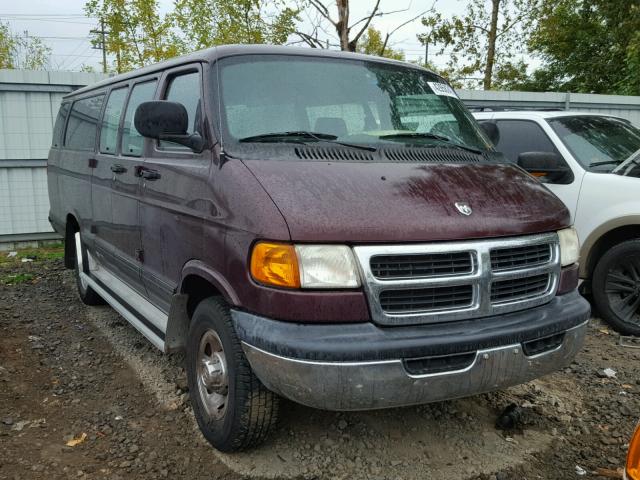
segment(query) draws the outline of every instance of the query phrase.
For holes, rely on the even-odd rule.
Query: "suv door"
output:
[[[499,139],[496,149],[502,152],[509,161],[516,163],[519,155],[524,152],[552,152],[562,156],[559,150],[543,127],[535,121],[518,119],[494,119],[499,131]],[[563,201],[571,213],[571,221],[575,221],[575,216],[582,178],[574,172],[573,179],[569,184],[563,184],[546,181],[545,185]]]
[[[135,290],[142,294],[146,294],[141,277],[141,269],[142,255],[139,206],[141,179],[139,175],[139,169],[142,164],[146,141],[135,128],[133,121],[136,109],[143,102],[153,100],[157,85],[157,78],[138,79],[132,87],[128,98],[121,129],[120,138],[120,145],[117,153],[113,158],[113,164],[121,167],[122,171],[112,176],[111,204],[113,224],[111,242],[113,249],[113,258],[110,264],[116,268],[118,276]]]
[[[144,283],[151,302],[168,312],[172,294],[179,280],[183,266],[189,260],[202,258],[204,220],[216,210],[212,208],[209,178],[212,154],[209,148],[198,154],[187,147],[166,141],[150,141],[150,148],[143,167],[147,178],[143,178],[141,206],[142,241],[144,253],[143,274]],[[188,116],[188,133],[200,133],[206,141],[207,135],[204,128],[204,113],[202,69],[200,64],[193,64],[167,71],[162,79],[159,99],[178,102],[185,106]]]

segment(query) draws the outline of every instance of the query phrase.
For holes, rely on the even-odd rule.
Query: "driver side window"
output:
[[[198,133],[203,136],[202,127],[202,104],[200,96],[200,73],[197,71],[175,75],[169,82],[163,99],[182,104],[186,109],[188,116],[188,123],[187,134],[191,134]],[[183,150],[190,151],[188,147],[167,141],[160,141],[160,149]]]
[[[507,160],[513,163],[517,163],[519,154],[526,152],[551,152],[559,154],[557,149],[543,130],[537,123],[527,120],[497,120],[496,122],[499,132],[499,140],[495,148],[504,154]]]

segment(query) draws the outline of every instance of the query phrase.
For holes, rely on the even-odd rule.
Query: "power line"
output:
[[[21,21],[43,21],[51,23],[61,23],[74,24],[91,25],[95,25],[95,22],[84,22],[68,20],[63,20],[47,18],[16,18],[4,15],[1,15],[0,19],[8,20]]]

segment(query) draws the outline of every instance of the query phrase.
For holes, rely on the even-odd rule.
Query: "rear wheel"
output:
[[[86,280],[80,274],[80,272],[87,272],[88,260],[86,251],[82,243],[80,232],[75,232],[73,235],[74,249],[73,247],[76,262],[75,265],[75,276],[78,294],[82,302],[87,305],[102,305],[106,303],[88,284]]]
[[[629,240],[613,247],[601,257],[593,273],[592,286],[594,300],[602,318],[618,332],[623,334],[640,336],[640,240]]]
[[[199,426],[205,437],[216,449],[226,452],[243,450],[260,444],[276,424],[278,408],[278,397],[264,386],[254,374],[245,356],[232,324],[228,305],[221,299],[212,297],[204,300],[198,305],[193,315],[187,345],[187,374],[193,409]]]

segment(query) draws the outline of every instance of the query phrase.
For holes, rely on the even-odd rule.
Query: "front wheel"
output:
[[[221,299],[213,297],[204,300],[198,305],[193,315],[187,345],[187,374],[193,409],[199,426],[205,437],[216,449],[226,452],[243,450],[259,444],[264,440],[275,425],[277,418],[279,398],[265,387],[254,374],[245,356],[232,324],[228,305]]]
[[[640,240],[629,240],[613,247],[604,254],[599,261],[593,273],[592,285],[593,297],[602,318],[618,332],[622,334],[640,336]]]

